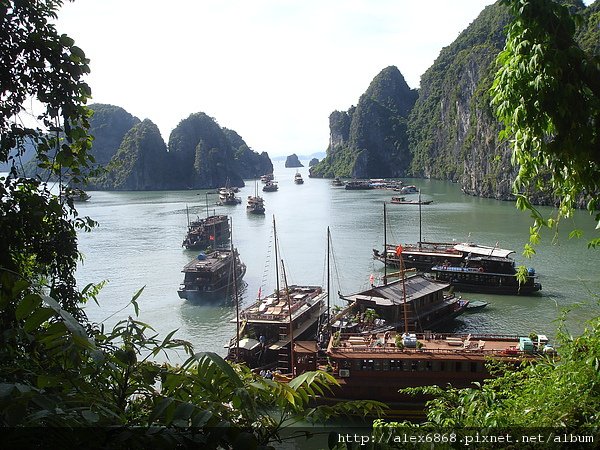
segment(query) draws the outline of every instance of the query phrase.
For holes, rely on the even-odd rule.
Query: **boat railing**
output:
[[[275,321],[288,320],[290,311],[292,315],[305,305],[309,306],[309,310],[313,305],[319,302],[311,303],[309,302],[315,297],[311,297],[306,300],[302,300],[298,301],[291,306],[290,310],[288,312],[287,303],[283,304],[281,313],[250,313],[248,312],[242,313],[243,318],[250,320],[260,320]]]
[[[523,335],[505,334],[487,334],[483,333],[479,334],[469,333],[439,333],[425,330],[426,332],[414,333],[417,339],[424,342],[431,341],[440,341],[450,339],[473,340],[486,340],[490,341],[493,340],[497,341],[518,342]],[[340,333],[340,341],[342,342],[351,338],[355,339],[358,337],[365,338],[365,336],[354,333]],[[396,336],[393,332],[391,336]]]
[[[440,254],[446,254],[451,255],[462,256],[464,253],[451,247],[445,247],[444,244],[439,244],[433,245],[429,244],[425,245],[425,244],[420,247],[418,245],[410,244],[403,244],[403,252],[406,253],[417,251],[421,253]],[[392,244],[388,244],[387,249],[388,253],[392,253],[395,255],[395,250],[397,246]]]
[[[497,356],[532,356],[531,352],[524,351],[512,346],[500,349],[496,348],[490,349],[480,345],[476,340],[465,347],[463,343],[457,346],[452,343],[447,343],[448,348],[428,348],[425,346],[421,348],[409,348],[405,347],[401,349],[397,347],[395,343],[379,344],[376,343],[368,344],[341,342],[339,346],[331,348],[332,352],[364,354],[414,355],[440,354],[449,355],[461,355],[465,354],[472,355]]]

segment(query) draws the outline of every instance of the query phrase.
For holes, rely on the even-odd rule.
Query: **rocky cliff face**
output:
[[[232,186],[244,186],[244,182],[236,169],[236,165],[234,161],[234,151],[225,133],[215,120],[203,113],[196,113],[181,121],[171,133],[168,147],[176,168],[177,177],[173,180],[179,188],[214,188],[228,184]]]
[[[497,138],[501,128],[490,107],[489,91],[497,68],[495,64],[496,55],[503,49],[505,41],[504,29],[510,19],[504,6],[497,3],[487,7],[471,25],[449,46],[443,49],[431,68],[422,76],[419,97],[410,115],[409,126],[409,137],[413,158],[410,171],[413,175],[455,181],[460,183],[464,192],[473,195],[507,200],[512,198],[512,185],[518,170],[511,163],[511,150],[506,142],[502,142]],[[578,0],[570,0],[573,10],[583,12],[584,22],[576,36],[583,48],[593,53],[599,49],[599,1],[587,8]],[[542,191],[533,195],[534,203],[551,204],[555,201]]]
[[[285,163],[285,167],[288,168],[295,168],[304,167],[303,165],[296,154],[292,154],[292,155],[287,156]]]
[[[244,186],[243,178],[256,178],[265,173],[271,173],[274,169],[267,153],[259,154],[250,149],[244,141],[235,131],[222,128],[211,118],[203,113],[196,113],[181,121],[170,135],[168,151],[158,129],[150,120],[140,121],[119,106],[96,104],[91,106],[94,111],[90,132],[94,137],[92,152],[98,163],[108,171],[98,178],[91,180],[85,189],[130,190],[186,189],[214,188],[226,185]]]
[[[496,68],[494,64],[495,56],[503,49],[505,38],[503,31],[509,17],[504,7],[496,4],[486,8],[474,22],[449,46],[444,48],[430,69],[422,76],[419,97],[410,115],[409,126],[409,137],[413,157],[410,171],[413,175],[441,179],[447,179],[459,182],[466,193],[475,195],[505,199],[510,197],[512,181],[516,170],[510,165],[510,151],[506,143],[500,143],[497,138],[500,127],[489,106],[490,99],[488,93]]]
[[[93,104],[89,107],[95,112],[90,120],[90,134],[94,137],[91,152],[95,159],[97,164],[101,166],[106,166],[119,148],[124,138],[125,134],[141,121],[138,118],[132,115],[122,108],[117,106],[105,104]]]
[[[234,131],[223,127],[223,130],[234,151],[234,158],[237,165],[237,170],[241,177],[245,179],[253,178],[257,178],[264,174],[273,173],[273,165],[267,153],[266,152],[258,153],[250,149],[246,142]]]
[[[93,187],[102,189],[121,190],[154,190],[167,188],[169,184],[167,166],[167,149],[157,126],[147,119],[136,125],[126,133],[116,153],[111,159],[106,168],[106,172],[100,179],[96,180]]]
[[[506,8],[497,3],[484,9],[477,19],[448,46],[443,49],[434,63],[421,78],[421,84],[416,101],[414,91],[410,91],[396,68],[386,68],[373,81],[355,108],[351,108],[346,112],[335,111],[330,116],[330,140],[326,158],[311,169],[311,176],[342,176],[359,178],[412,176],[451,180],[460,183],[464,192],[472,195],[502,199],[512,199],[512,184],[517,172],[511,163],[511,151],[506,142],[499,142],[498,135],[501,128],[490,107],[489,91],[496,71],[495,57],[504,47],[505,39],[504,30],[509,18]],[[584,20],[577,37],[583,48],[597,54],[600,50],[599,1],[586,8],[579,0],[571,0],[573,8],[583,12]],[[535,199],[541,203],[553,203],[540,192]]]
[[[321,177],[331,177],[338,176],[362,178],[369,177],[397,177],[405,175],[410,162],[410,154],[408,149],[407,128],[408,115],[417,98],[417,92],[409,88],[399,70],[393,65],[382,70],[374,79],[367,90],[360,98],[356,107],[352,107],[346,112],[335,111],[330,116],[330,142],[327,152],[327,156],[310,170],[310,176]]]

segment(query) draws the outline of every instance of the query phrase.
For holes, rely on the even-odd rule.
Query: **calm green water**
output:
[[[77,274],[81,287],[90,282],[109,281],[99,296],[100,305],[86,305],[89,318],[99,322],[121,310],[142,285],[146,288],[140,298],[141,318],[162,334],[178,329],[177,337],[191,341],[198,351],[214,351],[223,355],[225,345],[234,333],[235,308],[230,305],[201,305],[178,299],[177,290],[183,276],[180,269],[197,254],[181,247],[186,230],[188,208],[191,217],[206,215],[205,191],[172,191],[168,192],[92,192],[90,201],[79,206],[80,214],[89,216],[101,224],[90,233],[81,233],[79,245],[85,259]],[[296,169],[287,169],[276,162],[275,175],[280,187],[278,192],[261,194],[265,199],[267,213],[264,217],[247,215],[245,205],[247,196],[255,192],[254,182],[250,181],[240,192],[243,202],[236,206],[210,206],[210,211],[232,216],[234,244],[248,267],[241,299],[243,307],[254,301],[260,286],[265,293],[275,287],[272,247],[272,222],[275,214],[279,242],[289,284],[326,284],[326,229],[330,227],[333,242],[331,304],[338,304],[337,291],[347,294],[367,287],[370,275],[383,276],[383,265],[371,258],[372,249],[383,247],[383,203],[395,195],[390,191],[349,191],[331,186],[330,180],[308,179],[308,168],[299,169],[306,181],[302,186],[292,183]],[[422,237],[431,241],[465,240],[517,250],[517,262],[535,268],[543,287],[540,296],[526,297],[462,294],[466,298],[487,300],[491,303],[481,312],[460,316],[453,325],[454,331],[524,334],[534,331],[552,336],[556,328],[555,320],[563,308],[570,308],[581,302],[588,303],[570,313],[569,328],[578,333],[586,320],[600,312],[595,300],[600,292],[600,251],[587,250],[585,240],[567,240],[573,223],[563,224],[557,245],[549,245],[549,234],[533,259],[525,261],[520,255],[531,221],[528,214],[516,210],[513,203],[464,196],[457,184],[424,180],[405,180],[422,188],[423,198],[433,198],[433,204],[422,207]],[[415,242],[419,237],[418,205],[387,205],[388,242]],[[592,224],[587,214],[579,212],[573,221],[591,234]],[[129,307],[104,322],[109,325],[134,313]],[[213,203],[217,196],[211,195],[208,199]]]

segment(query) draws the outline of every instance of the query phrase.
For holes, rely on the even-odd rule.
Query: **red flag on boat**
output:
[[[261,297],[262,289],[261,291],[262,287],[260,286],[259,285],[258,296],[257,298],[260,299]]]
[[[209,240],[214,241],[215,240],[215,236],[214,235],[210,235],[209,238]]]
[[[369,281],[371,285],[373,285],[375,280],[374,276],[372,273],[369,278]]]
[[[403,247],[400,245],[398,245],[395,250],[395,255],[399,257],[401,254],[403,250]]]

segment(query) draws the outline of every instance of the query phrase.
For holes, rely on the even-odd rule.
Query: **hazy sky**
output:
[[[329,135],[328,117],[333,110],[346,110],[356,103],[371,81],[384,67],[396,65],[411,88],[418,88],[421,76],[432,64],[442,48],[452,43],[492,0],[429,0],[425,2],[401,0],[77,0],[65,4],[59,15],[58,30],[71,36],[91,60],[91,74],[87,80],[92,89],[94,102],[118,105],[142,120],[148,118],[158,126],[166,142],[173,127],[192,113],[203,112],[216,119],[220,125],[235,130],[256,151],[266,151],[271,155],[308,154],[327,149]]]

